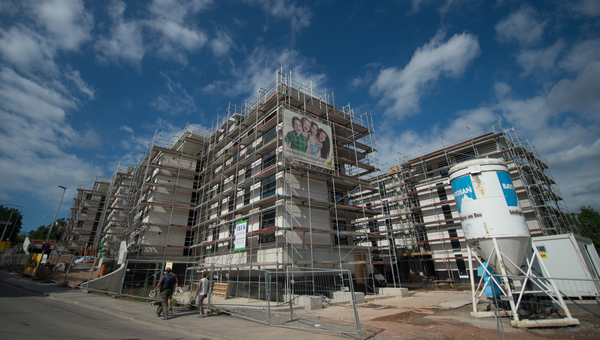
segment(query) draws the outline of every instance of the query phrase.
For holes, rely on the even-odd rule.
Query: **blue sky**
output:
[[[470,0],[354,1],[212,0],[94,1],[69,0],[5,1],[0,2],[0,202],[23,206],[24,232],[50,223],[56,209],[62,192],[58,185],[69,187],[58,217],[66,217],[79,181],[90,187],[97,176],[110,178],[118,164],[134,165],[156,131],[170,137],[183,126],[210,127],[217,116],[225,114],[229,103],[240,104],[253,99],[258,88],[274,82],[276,70],[291,71],[294,80],[311,84],[321,92],[334,93],[336,102],[350,103],[356,114],[372,114],[381,164],[395,165],[400,153],[405,156],[442,147],[442,135],[447,144],[468,137],[467,125],[473,133],[487,129],[500,117],[505,127],[513,127],[547,158],[571,212],[585,204],[599,209],[600,171],[600,3],[596,0],[558,1],[480,1]]]

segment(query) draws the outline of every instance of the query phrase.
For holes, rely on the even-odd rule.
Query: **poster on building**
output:
[[[313,118],[298,114],[288,110],[283,110],[283,139],[284,137],[283,151],[284,157],[304,162],[309,164],[326,168],[333,169],[333,144],[331,127]]]
[[[244,250],[246,246],[247,219],[236,223],[235,237],[234,244],[234,250],[236,251],[240,250]]]

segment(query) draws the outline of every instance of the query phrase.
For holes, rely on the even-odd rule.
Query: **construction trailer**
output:
[[[600,258],[591,240],[582,236],[571,233],[566,234],[532,237],[534,247],[539,251],[542,260],[549,273],[549,277],[555,278],[555,283],[562,294],[570,298],[579,299],[600,299]],[[538,265],[535,269],[538,274],[542,272]]]
[[[469,132],[467,137],[449,145],[442,139],[442,149],[424,151],[413,157],[401,156],[397,166],[390,168],[389,172],[373,178],[373,185],[379,187],[379,195],[364,195],[363,204],[377,210],[381,208],[383,213],[374,218],[362,221],[376,230],[387,230],[387,238],[376,242],[380,257],[383,261],[394,265],[382,265],[379,269],[389,277],[397,273],[402,282],[427,281],[455,285],[468,283],[469,276],[468,269],[467,247],[452,189],[448,177],[448,170],[452,165],[469,159],[482,158],[499,158],[507,163],[529,230],[533,236],[562,234],[574,231],[574,223],[546,161],[529,142],[520,137],[513,128],[505,129],[498,123],[492,126],[491,132],[483,132],[474,136]]]

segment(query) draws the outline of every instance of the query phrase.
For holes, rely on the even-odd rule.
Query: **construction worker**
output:
[[[173,293],[174,289],[177,289],[177,279],[175,275],[171,273],[171,268],[166,268],[165,273],[161,278],[157,286],[153,291],[154,292],[160,289],[161,305],[161,309],[157,309],[157,316],[160,316],[162,310],[163,317],[164,321],[168,319],[168,315],[169,309],[172,313],[171,304],[171,300]]]

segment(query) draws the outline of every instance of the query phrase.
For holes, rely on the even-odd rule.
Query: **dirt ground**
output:
[[[526,329],[520,329],[512,327],[508,318],[502,318],[500,326],[494,318],[475,318],[471,316],[472,306],[468,305],[455,309],[415,308],[388,315],[367,320],[361,319],[361,323],[371,332],[371,339],[437,339],[441,340],[460,339],[600,339],[600,306],[596,305],[582,305],[583,309],[576,306],[569,307],[574,318],[578,319],[582,325],[573,327]]]

